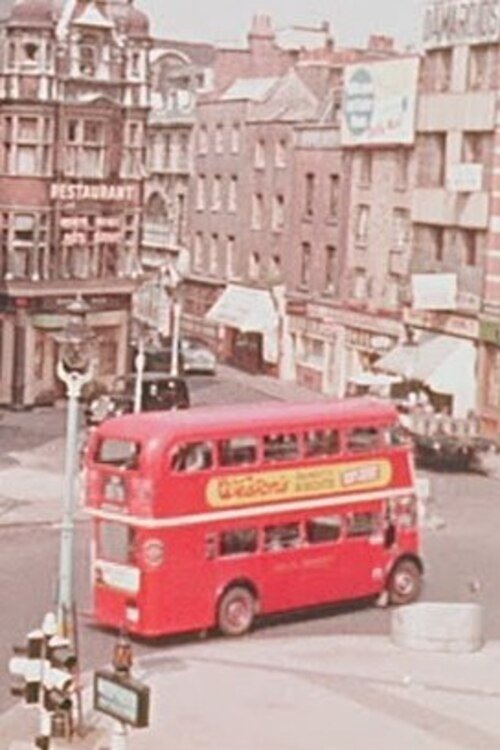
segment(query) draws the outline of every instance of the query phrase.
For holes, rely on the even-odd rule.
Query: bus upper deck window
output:
[[[219,441],[218,446],[219,464],[222,466],[235,466],[255,463],[257,459],[257,439],[253,437],[236,437]]]
[[[264,436],[264,460],[273,461],[288,460],[292,460],[298,457],[299,452],[297,436],[292,433],[287,434],[281,433],[280,434],[268,435]]]
[[[338,431],[331,429],[314,429],[306,432],[304,436],[305,444],[305,453],[306,457],[317,457],[331,455],[338,453],[340,449],[340,440]]]
[[[374,427],[359,427],[351,430],[347,436],[347,447],[348,451],[359,452],[369,451],[377,449],[380,445],[380,434],[378,429]]]
[[[208,442],[193,442],[182,445],[173,456],[172,463],[172,468],[176,471],[190,473],[210,468],[213,466],[212,447]]]

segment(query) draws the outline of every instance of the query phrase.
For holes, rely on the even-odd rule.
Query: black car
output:
[[[189,391],[185,379],[156,372],[148,372],[143,374],[142,381],[142,396],[141,411],[147,411],[177,409],[184,409],[190,406]],[[120,376],[115,380],[111,389],[106,393],[91,401],[84,410],[86,424],[89,426],[98,424],[111,417],[133,412],[134,408],[136,381],[136,375]]]

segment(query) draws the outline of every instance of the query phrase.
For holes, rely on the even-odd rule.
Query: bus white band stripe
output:
[[[121,513],[87,507],[87,512],[96,519],[120,522],[147,529],[173,528],[200,524],[212,521],[234,520],[266,515],[271,515],[275,512],[301,511],[364,502],[403,497],[409,494],[416,494],[416,488],[410,484],[408,487],[397,490],[387,490],[368,493],[328,497],[300,502],[284,502],[246,508],[237,508],[229,510],[206,513],[193,514],[171,518],[146,518],[139,516],[125,515]]]

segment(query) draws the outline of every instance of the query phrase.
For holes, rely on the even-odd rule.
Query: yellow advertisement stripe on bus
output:
[[[392,480],[392,466],[389,460],[379,458],[378,460],[325,465],[308,468],[301,468],[237,474],[232,476],[211,478],[207,484],[206,495],[208,504],[213,507],[230,507],[261,503],[266,503],[301,498],[313,497],[334,493],[348,493],[356,491],[378,489],[388,487]]]

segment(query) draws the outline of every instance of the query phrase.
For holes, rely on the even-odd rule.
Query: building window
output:
[[[314,212],[315,190],[315,175],[312,173],[307,173],[305,177],[305,213],[308,217],[312,216]]]
[[[231,175],[229,182],[228,191],[228,212],[233,213],[237,212],[237,193],[238,179],[236,175]]]
[[[304,242],[301,246],[300,282],[300,286],[308,290],[310,284],[311,270],[311,246],[309,242]]]
[[[204,252],[203,241],[203,235],[200,231],[195,234],[194,242],[193,266],[195,270],[200,271],[203,267],[203,256]]]
[[[273,204],[272,225],[273,231],[280,231],[283,229],[285,221],[284,210],[285,203],[284,202],[284,196],[280,194],[273,197]]]
[[[329,180],[329,201],[328,205],[329,211],[329,218],[334,221],[338,221],[339,211],[340,181],[339,175],[330,175]]]
[[[401,279],[398,275],[390,273],[388,276],[386,287],[385,300],[387,307],[391,309],[397,309],[400,305],[401,283]]]
[[[462,230],[461,233],[465,256],[464,260],[466,266],[473,267],[477,265],[477,246],[476,239],[477,237],[476,232],[469,230]]]
[[[123,176],[128,177],[141,177],[143,173],[143,134],[142,123],[138,122],[127,122],[125,129],[125,136],[123,160]],[[96,142],[98,137],[102,139],[104,129],[102,123],[92,123],[87,120],[87,125],[91,126],[86,137],[92,136],[92,142]],[[94,131],[92,128],[97,125],[100,126]]]
[[[423,134],[417,137],[417,149],[416,158],[418,166],[417,185],[425,188],[440,187],[444,187],[445,175],[446,137],[445,133],[434,133],[432,134]]]
[[[93,77],[96,75],[98,66],[98,49],[94,39],[89,37],[90,38],[84,37],[78,48],[78,60],[79,72],[83,75],[89,77]]]
[[[35,281],[42,279],[50,279],[50,267],[49,246],[46,214],[17,213],[17,214],[4,214],[2,222],[2,270],[6,279],[29,279]]]
[[[406,209],[397,208],[393,210],[393,249],[400,251],[408,249],[410,241],[410,212]]]
[[[368,282],[365,271],[362,269],[356,269],[354,277],[354,284],[353,295],[356,300],[366,300],[368,296]]]
[[[497,51],[496,45],[477,45],[469,47],[468,86],[469,90],[485,90],[493,87],[495,82],[495,71]]]
[[[255,145],[254,160],[254,164],[255,168],[260,169],[265,168],[265,143],[264,139],[258,139]]]
[[[275,145],[275,166],[278,168],[284,168],[286,165],[286,139],[279,139]]]
[[[370,187],[372,180],[372,152],[364,150],[360,152],[359,161],[359,185],[363,187]]]
[[[261,193],[257,193],[252,196],[252,210],[251,229],[258,230],[262,229],[263,221],[263,197]]]
[[[431,247],[433,248],[433,252],[435,260],[440,263],[443,262],[444,256],[444,229],[441,227],[433,227],[430,229]]]
[[[395,178],[394,185],[397,190],[406,190],[408,187],[409,165],[409,150],[402,148],[397,148],[395,155]]]
[[[105,174],[105,126],[102,120],[69,120],[66,127],[65,172],[67,176],[104,178]]]
[[[198,154],[208,154],[208,136],[207,127],[204,125],[200,125],[198,132]]]
[[[424,63],[425,87],[426,91],[441,92],[450,90],[452,63],[452,49],[442,49],[440,50],[434,50],[426,54]]]
[[[218,270],[218,261],[219,239],[218,234],[212,234],[210,238],[209,255],[209,273],[212,275],[216,275]]]
[[[201,211],[205,210],[205,190],[206,180],[205,175],[198,175],[197,181],[196,200],[196,210]]]
[[[214,149],[215,153],[219,154],[223,153],[224,149],[224,130],[223,125],[219,123],[215,128],[214,145]]]
[[[181,133],[179,137],[179,141],[178,158],[177,168],[182,171],[186,171],[189,167],[189,137],[187,133]]]
[[[228,236],[226,243],[226,276],[228,279],[232,279],[236,277],[236,245],[234,236]]]
[[[326,294],[335,294],[337,279],[338,268],[337,270],[338,258],[337,249],[331,245],[327,245],[325,249],[325,281],[324,290]]]
[[[235,154],[239,152],[240,148],[240,144],[241,128],[239,123],[233,123],[231,129],[231,153]]]
[[[355,234],[355,240],[357,244],[366,244],[368,239],[370,212],[369,206],[365,205],[359,205],[357,211]]]
[[[251,252],[249,259],[249,275],[250,279],[254,281],[258,280],[260,273],[260,255],[256,252]]]
[[[51,160],[52,152],[52,133],[53,125],[50,118],[14,116],[4,117],[0,124],[2,133],[3,157],[0,167],[6,174],[31,176],[35,175],[46,176],[51,174],[52,168]]]
[[[212,190],[212,195],[211,210],[215,212],[221,210],[222,198],[222,180],[220,175],[216,175],[213,177]]]

